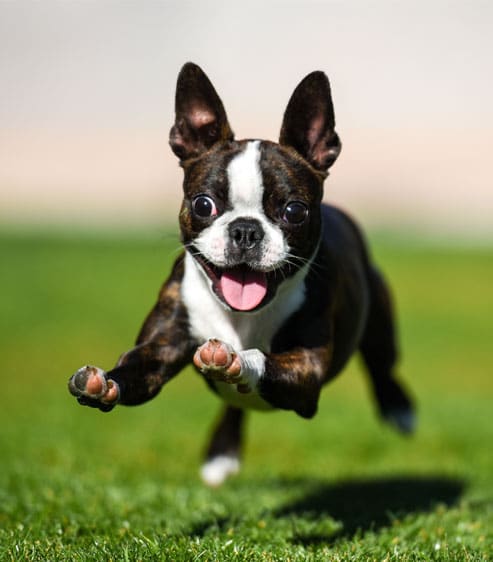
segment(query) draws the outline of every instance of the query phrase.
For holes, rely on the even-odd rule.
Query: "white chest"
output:
[[[303,269],[279,286],[276,297],[270,303],[260,310],[255,312],[239,312],[228,310],[218,299],[213,292],[210,281],[191,256],[187,252],[185,262],[185,271],[182,286],[182,298],[187,308],[191,334],[201,343],[211,338],[216,338],[229,344],[237,351],[249,349],[258,349],[266,354],[270,351],[272,339],[282,325],[303,303],[305,296],[304,278],[307,272]]]
[[[247,313],[228,310],[218,299],[213,292],[210,281],[192,257],[187,252],[185,260],[185,271],[182,286],[182,298],[187,308],[191,335],[201,344],[211,338],[215,338],[229,344],[238,352],[255,349],[265,354],[270,352],[272,339],[285,321],[302,305],[305,297],[305,289],[304,278],[307,272],[303,269],[279,286],[276,297],[267,306],[256,312]],[[237,407],[259,409],[264,410],[272,407],[263,400],[255,389],[249,394],[238,393],[234,385],[223,383],[216,383],[216,389],[225,401]]]

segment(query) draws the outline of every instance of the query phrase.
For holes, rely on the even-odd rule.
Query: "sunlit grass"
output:
[[[204,489],[197,474],[202,449],[220,404],[193,371],[186,370],[153,401],[136,408],[118,408],[109,415],[78,406],[65,389],[68,376],[87,361],[108,368],[132,343],[179,248],[177,235],[81,236],[75,233],[14,235],[5,233],[0,236],[0,348],[2,365],[0,403],[0,559],[13,560],[367,560],[487,560],[493,558],[493,422],[492,331],[493,289],[493,250],[446,247],[376,236],[373,253],[391,281],[398,310],[402,352],[400,373],[416,397],[419,410],[419,428],[414,438],[402,438],[378,421],[358,359],[324,392],[317,417],[309,422],[289,412],[250,415],[243,473],[219,490]]]

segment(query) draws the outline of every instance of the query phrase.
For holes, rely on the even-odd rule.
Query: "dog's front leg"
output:
[[[138,337],[136,347],[121,356],[115,368],[108,372],[93,366],[82,367],[69,379],[69,390],[81,404],[98,408],[103,411],[109,411],[117,404],[136,405],[152,399],[159,391],[163,385],[179,372],[192,358],[194,347],[189,334],[186,310],[180,298],[180,284],[183,273],[182,259],[178,259],[171,275],[163,287],[156,305],[149,315]]]
[[[133,405],[138,405],[151,399],[158,393],[162,386],[181,370],[185,365],[191,361],[192,351],[188,335],[185,331],[181,330],[179,325],[169,326],[169,332],[156,334],[149,341],[144,341],[131,350],[121,356],[115,368],[108,372],[93,366],[85,366],[78,370],[69,381],[69,390],[78,400],[80,404],[98,408],[103,411],[110,411],[116,404]]]
[[[69,381],[69,390],[78,400],[80,404],[98,408],[104,411],[110,411],[116,404],[131,405],[138,405],[151,399],[158,393],[162,386],[181,370],[190,359],[190,354],[187,354],[185,349],[171,345],[164,336],[139,345],[124,354],[118,362],[115,368],[108,372],[93,366],[85,366],[78,370]]]
[[[241,393],[257,392],[263,399],[276,408],[293,410],[301,416],[307,418],[313,417],[316,412],[320,391],[329,369],[331,357],[330,347],[307,348],[297,347],[287,352],[263,354],[258,348],[236,352],[231,346],[213,338],[198,348],[193,359],[195,365],[207,378],[236,385],[237,391]]]

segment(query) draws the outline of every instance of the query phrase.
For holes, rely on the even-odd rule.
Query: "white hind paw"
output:
[[[207,460],[205,464],[201,467],[200,474],[201,478],[206,485],[213,487],[218,487],[230,476],[238,473],[240,468],[240,462],[238,456],[228,455],[220,455]]]

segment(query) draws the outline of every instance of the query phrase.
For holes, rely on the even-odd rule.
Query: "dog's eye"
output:
[[[300,224],[305,221],[308,215],[308,209],[306,205],[301,202],[295,201],[287,204],[284,210],[284,213],[282,217],[285,222],[292,224]]]
[[[193,213],[199,217],[204,218],[212,217],[217,215],[217,209],[213,199],[211,197],[204,195],[200,195],[195,197],[192,203]]]

